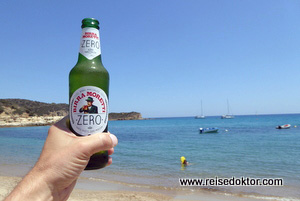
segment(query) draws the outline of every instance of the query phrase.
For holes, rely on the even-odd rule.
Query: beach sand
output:
[[[73,191],[68,201],[96,201],[100,200],[109,201],[154,201],[163,200],[161,201],[170,200],[189,200],[212,201],[256,201],[261,199],[250,198],[221,194],[212,192],[208,192],[204,191],[195,193],[196,192],[187,191],[187,192],[179,190],[169,190],[159,189],[155,187],[144,187],[133,185],[117,183],[106,181],[92,181],[88,179],[84,178],[80,178]],[[0,200],[3,200],[9,193],[17,184],[21,179],[20,177],[14,177],[0,176]]]

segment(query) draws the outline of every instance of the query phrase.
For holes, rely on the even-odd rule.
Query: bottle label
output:
[[[100,133],[104,131],[107,125],[108,121],[108,99],[106,93],[101,89],[97,87],[93,86],[85,86],[76,90],[73,94],[70,100],[69,112],[70,116],[70,123],[72,128],[77,134],[82,135],[88,135],[96,133]]]
[[[82,34],[80,44],[80,53],[88,59],[91,60],[100,55],[101,53],[100,45],[100,41],[99,30],[95,28],[90,27],[86,27],[82,29]]]

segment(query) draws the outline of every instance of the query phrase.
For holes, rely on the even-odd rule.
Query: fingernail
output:
[[[109,135],[113,143],[113,146],[116,146],[118,144],[118,140],[115,135],[111,134]]]

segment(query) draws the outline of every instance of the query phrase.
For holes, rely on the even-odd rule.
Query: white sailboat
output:
[[[221,118],[224,119],[233,119],[234,117],[230,112],[229,103],[227,98],[227,114],[226,115],[222,115]]]
[[[202,101],[201,99],[201,115],[199,116],[194,117],[197,119],[205,119],[205,116],[203,114]]]

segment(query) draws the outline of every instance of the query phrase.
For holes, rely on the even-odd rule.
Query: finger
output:
[[[110,156],[106,165],[106,167],[112,164],[112,158]]]
[[[110,148],[112,149],[106,150],[108,151],[108,155],[112,155],[114,152],[114,148]]]
[[[91,155],[95,153],[100,151],[109,150],[115,146],[117,145],[118,141],[115,135],[107,133],[97,133],[99,134],[94,134],[86,137],[78,138],[84,142],[86,151],[88,151]]]

